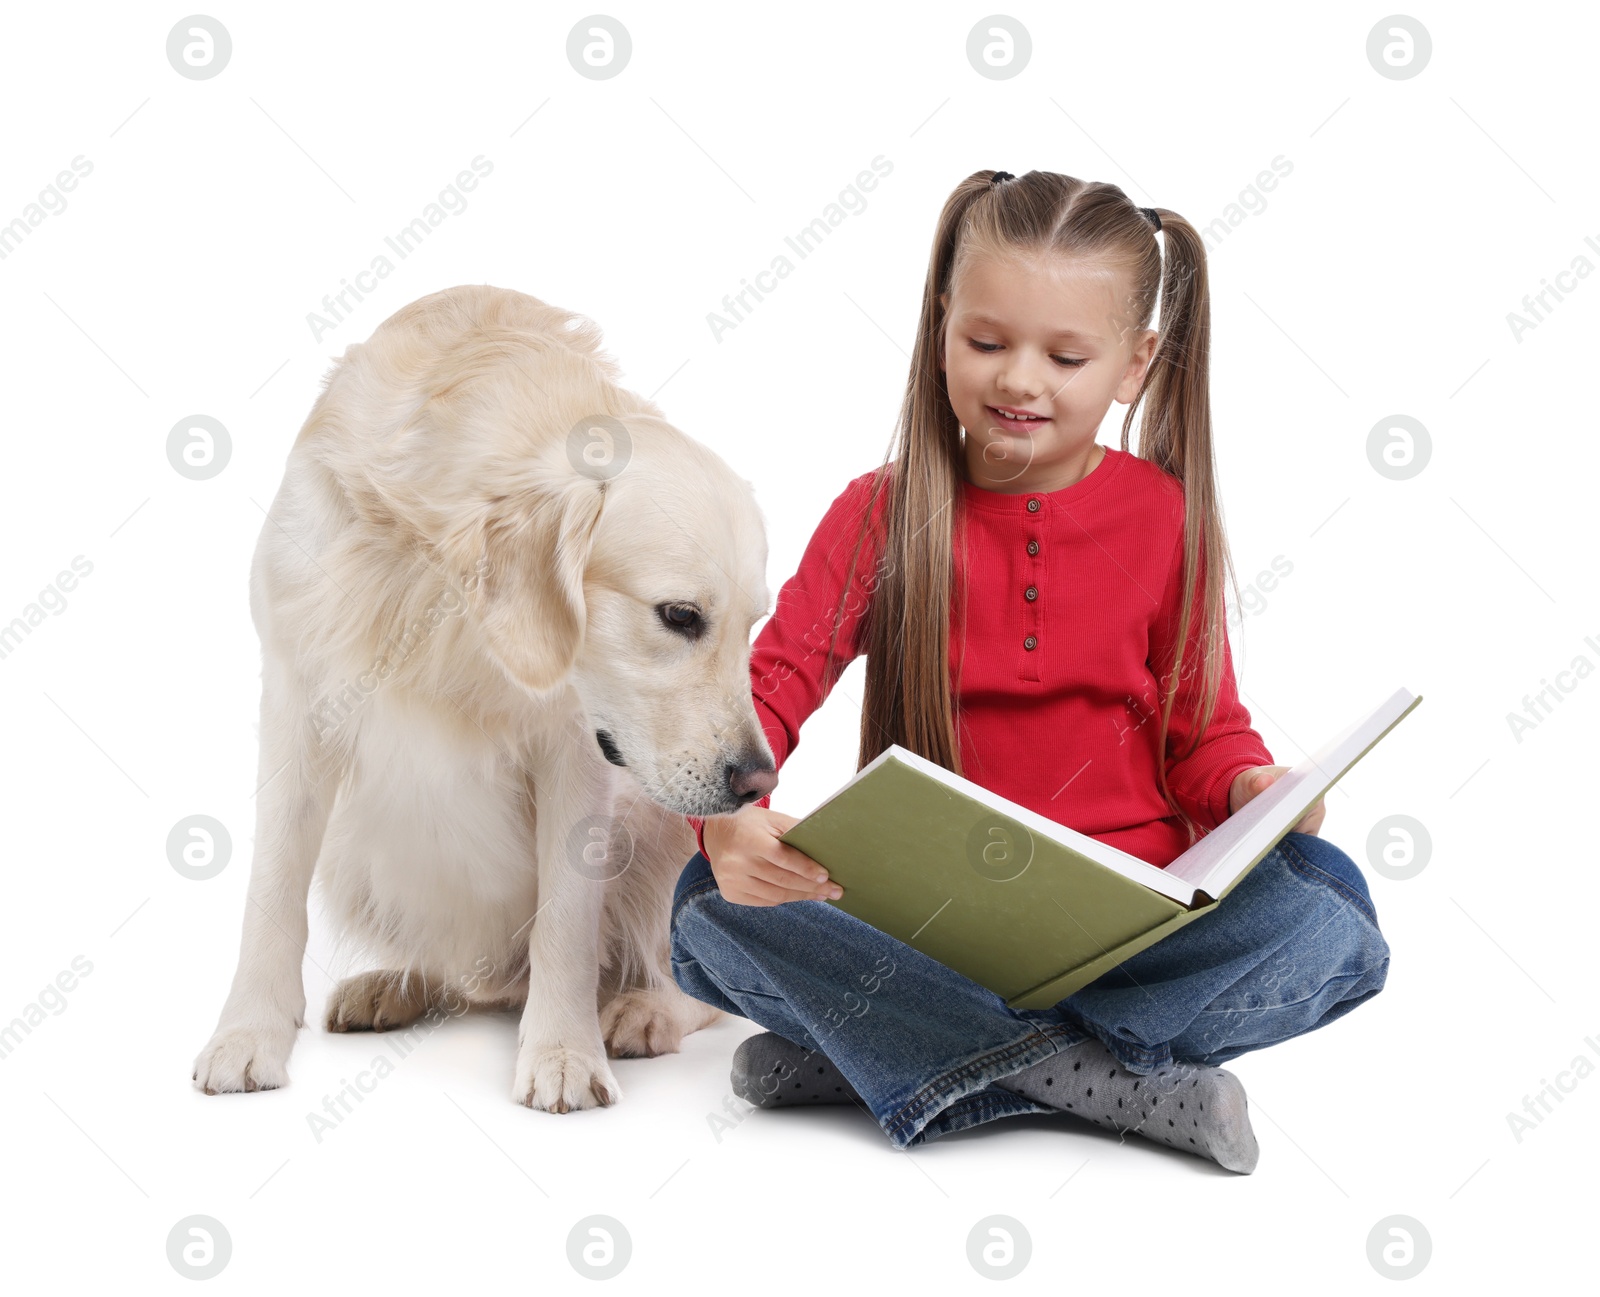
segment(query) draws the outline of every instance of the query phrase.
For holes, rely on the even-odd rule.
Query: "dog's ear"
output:
[[[490,652],[512,679],[535,692],[552,689],[569,673],[581,647],[585,624],[584,577],[604,499],[605,483],[579,477],[495,501],[485,525],[483,553],[485,561],[480,616]]]

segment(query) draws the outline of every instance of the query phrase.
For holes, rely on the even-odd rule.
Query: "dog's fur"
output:
[[[216,1033],[195,1061],[193,1083],[207,1093],[278,1088],[306,1007],[301,967],[313,873],[330,914],[380,967],[342,982],[330,998],[325,1025],[335,1031],[402,1027],[444,1002],[522,1006],[513,1098],[558,1113],[616,1101],[621,1092],[606,1057],[665,1053],[720,1014],[678,990],[668,968],[667,922],[673,882],[696,844],[682,816],[731,813],[775,784],[772,754],[754,713],[748,682],[749,631],[767,608],[765,531],[749,485],[717,456],[671,426],[652,402],[625,390],[592,322],[520,293],[463,285],[407,305],[336,362],[292,450],[250,571],[251,611],[264,648],[257,825],[240,960]],[[702,614],[698,638],[670,626],[665,609],[691,605]]]

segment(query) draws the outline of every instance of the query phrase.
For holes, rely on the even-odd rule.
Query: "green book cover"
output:
[[[950,772],[897,745],[892,745],[780,838],[818,861],[844,891],[833,904],[995,992],[1013,1008],[1037,1009],[1051,1006],[1173,931],[1212,912],[1230,890],[1371,747],[1422,700],[1401,688],[1162,869],[1094,840]]]

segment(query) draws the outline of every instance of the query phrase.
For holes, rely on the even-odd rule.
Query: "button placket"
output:
[[[1037,534],[1027,539],[1026,584],[1021,594],[1024,601],[1023,618],[1022,658],[1019,668],[1019,678],[1036,682],[1041,679],[1039,646],[1042,629],[1041,588],[1043,584],[1043,559],[1039,557],[1043,547]],[[1031,520],[1043,531],[1043,519],[1036,516],[1042,514],[1042,502],[1036,497],[1029,497],[1026,502],[1027,512],[1037,517]]]

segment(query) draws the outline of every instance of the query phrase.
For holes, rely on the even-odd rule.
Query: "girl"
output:
[[[857,653],[868,655],[858,768],[895,742],[1040,813],[1163,867],[1280,775],[1238,698],[1225,629],[1222,573],[1231,571],[1214,480],[1208,388],[1209,303],[1203,241],[1176,212],[1137,208],[1117,186],[1036,171],[972,174],[948,198],[937,229],[893,460],[851,482],[829,509],[751,650],[752,692],[778,765],[795,749],[801,728]],[[850,1101],[865,1106],[897,1148],[1012,1114],[1057,1111],[1145,1136],[1248,1174],[1258,1158],[1242,1085],[1217,1063],[1331,1023],[1383,988],[1389,956],[1362,873],[1344,852],[1320,839],[1321,802],[1235,888],[1218,912],[1163,939],[1048,1010],[1011,1010],[993,993],[830,904],[843,894],[817,862],[776,839],[797,821],[761,801],[733,815],[692,821],[700,845],[677,884],[672,919],[673,976],[688,994],[769,1028],[741,1043],[733,1064],[733,1089],[759,1107]],[[1094,442],[1112,400],[1127,405],[1119,451]],[[1128,452],[1129,429],[1144,404],[1138,454]],[[1149,328],[1160,287],[1160,329]]]

